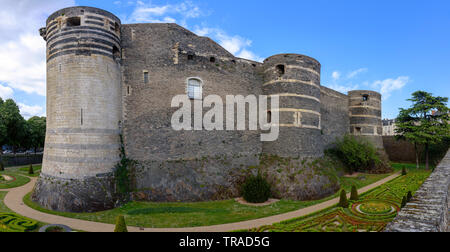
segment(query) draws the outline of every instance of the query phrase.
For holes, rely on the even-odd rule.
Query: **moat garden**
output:
[[[427,170],[422,166],[418,170],[415,165],[396,163],[392,164],[394,171],[387,174],[374,174],[358,173],[353,176],[343,176],[339,178],[340,186],[349,193],[354,185],[358,190],[397,173],[398,177],[367,192],[361,194],[357,200],[348,199],[348,207],[344,208],[334,205],[309,215],[275,224],[248,230],[239,230],[254,232],[371,232],[382,231],[388,222],[392,221],[401,207],[403,199],[410,191],[413,195],[430,174],[432,170]],[[341,191],[333,195],[323,199],[314,201],[296,201],[282,200],[266,206],[252,206],[240,204],[235,199],[229,200],[192,203],[170,203],[130,202],[121,207],[112,210],[94,213],[64,213],[47,210],[42,208],[30,200],[30,193],[22,199],[26,206],[44,213],[71,218],[95,222],[115,224],[117,216],[124,216],[128,226],[147,228],[176,228],[210,226],[258,219],[290,212],[316,205],[338,197]],[[37,231],[46,224],[16,214],[7,207],[3,201],[9,189],[22,186],[30,182],[32,178],[38,176],[40,171],[40,165],[33,165],[33,174],[30,174],[30,167],[8,168],[0,173],[0,227],[0,231],[32,232]],[[406,167],[406,175],[401,175],[402,167]]]

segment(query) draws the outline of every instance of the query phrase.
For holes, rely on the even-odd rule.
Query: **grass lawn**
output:
[[[242,205],[232,200],[190,203],[163,203],[141,202],[131,202],[121,207],[112,210],[94,213],[66,213],[51,211],[43,208],[30,200],[30,195],[25,196],[24,201],[27,205],[39,211],[62,216],[98,222],[109,223],[114,224],[116,216],[120,215],[124,215],[126,219],[127,225],[133,226],[153,228],[171,228],[205,226],[223,224],[249,220],[261,218],[293,211],[326,201],[338,196],[338,192],[336,194],[321,200],[311,201],[296,201],[282,200],[269,206],[259,207],[255,207]],[[359,188],[366,186],[384,178],[392,174],[373,175],[367,174],[363,174],[354,178],[341,177],[341,183],[345,189],[349,191],[354,183]]]
[[[8,208],[6,206],[3,202],[4,197],[6,196],[7,192],[4,192],[0,191],[0,213],[11,213],[12,211]]]
[[[30,179],[27,177],[20,175],[17,173],[11,171],[11,170],[8,170],[0,172],[0,175],[7,175],[12,177],[16,179],[12,181],[7,181],[1,180],[0,183],[0,189],[7,189],[21,186],[26,184],[30,182]]]
[[[335,206],[300,218],[286,221],[270,226],[265,226],[249,231],[256,232],[365,232],[382,231],[387,224],[394,219],[401,204],[402,198],[410,191],[414,194],[419,188],[430,174],[431,170],[416,169],[414,164],[413,167],[407,166],[408,175],[399,177],[360,196],[358,201],[352,201],[349,208],[343,208]],[[397,164],[393,167],[397,170],[402,168],[404,164]]]
[[[38,177],[40,173],[41,169],[41,165],[33,165],[33,168],[34,174],[28,174],[29,168],[29,166],[26,166],[18,168],[14,168],[10,169],[12,172],[27,176],[32,177]]]

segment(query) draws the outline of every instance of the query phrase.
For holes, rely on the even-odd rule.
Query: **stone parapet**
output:
[[[450,181],[450,150],[428,179],[416,193],[412,200],[401,210],[396,218],[385,229],[386,232],[444,232],[447,230],[448,220],[448,196]]]

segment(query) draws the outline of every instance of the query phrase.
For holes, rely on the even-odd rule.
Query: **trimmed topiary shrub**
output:
[[[402,199],[401,206],[401,208],[405,207],[407,203],[407,198],[405,195]]]
[[[407,167],[403,166],[402,171],[402,176],[406,176],[407,174],[406,168]]]
[[[123,215],[119,215],[121,216],[117,216],[116,220],[116,224],[114,232],[128,232],[127,227],[125,221],[125,219]]]
[[[338,205],[343,208],[347,208],[349,207],[349,203],[347,199],[346,192],[344,189],[342,189],[340,195],[340,200]]]
[[[259,174],[256,176],[252,176],[248,178],[245,182],[242,187],[242,195],[244,199],[248,202],[253,203],[261,203],[265,202],[270,198],[271,194],[271,187],[269,183]]]
[[[411,191],[408,191],[406,198],[407,198],[407,202],[410,202],[413,196],[412,195]]]
[[[34,173],[33,167],[31,163],[29,166],[28,174],[31,175],[35,174]]]
[[[351,193],[350,200],[355,201],[359,200],[359,197],[356,186],[353,185],[351,189]]]

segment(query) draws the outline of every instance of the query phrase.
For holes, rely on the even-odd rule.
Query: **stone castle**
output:
[[[302,164],[309,160],[323,156],[324,150],[332,145],[336,138],[350,133],[371,140],[378,148],[382,148],[381,94],[371,91],[351,91],[346,95],[322,86],[320,82],[321,63],[311,57],[295,54],[281,54],[267,58],[263,63],[237,58],[209,38],[199,36],[176,24],[149,23],[145,24],[121,24],[119,18],[107,11],[90,7],[73,7],[60,10],[51,15],[40,32],[47,44],[47,131],[42,171],[31,198],[46,208],[62,211],[94,211],[112,208],[117,204],[114,172],[123,155],[134,161],[129,173],[134,199],[156,201],[198,201],[236,197],[239,193],[238,183],[248,174],[249,167],[259,166],[263,155],[302,160]],[[228,95],[278,95],[280,99],[280,127],[279,140],[272,142],[260,142],[261,131],[174,131],[171,126],[171,116],[178,108],[171,108],[171,98],[184,93],[196,99],[212,94],[224,97]],[[278,182],[277,189],[281,197],[301,200],[322,197],[336,191],[329,178],[316,172],[301,174],[307,165],[293,165],[288,172],[269,169],[264,172]]]

